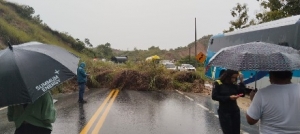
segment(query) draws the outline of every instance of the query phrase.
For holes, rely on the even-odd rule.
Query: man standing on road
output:
[[[79,97],[78,102],[81,103],[86,103],[86,102],[83,98],[84,93],[85,91],[85,87],[87,80],[87,75],[89,74],[86,74],[85,69],[84,71],[86,64],[83,62],[81,62],[77,70],[77,80],[79,88]]]
[[[268,86],[257,91],[248,110],[246,115],[247,121],[250,125],[255,125],[260,119],[260,134],[284,134],[288,133],[293,134],[300,134],[300,115],[299,117],[300,109],[300,85],[291,83],[292,75],[293,75],[291,71],[270,71],[269,76],[271,85]]]

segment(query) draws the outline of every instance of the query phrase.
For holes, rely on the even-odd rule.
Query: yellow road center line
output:
[[[111,108],[113,103],[117,96],[119,92],[119,90],[116,90],[116,91],[113,97],[110,101],[108,105],[100,119],[92,132],[92,134],[98,134],[107,116]]]
[[[115,91],[116,90],[112,90],[109,95],[108,95],[104,101],[93,116],[92,117],[85,127],[84,127],[80,133],[81,134],[87,134],[89,130],[99,115],[107,103],[108,101],[111,97]]]

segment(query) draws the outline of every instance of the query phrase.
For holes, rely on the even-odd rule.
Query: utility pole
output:
[[[191,64],[191,44],[189,47],[189,64]]]
[[[195,57],[197,57],[197,36],[196,23],[196,17],[195,19]],[[195,68],[197,68],[197,62],[195,62]]]

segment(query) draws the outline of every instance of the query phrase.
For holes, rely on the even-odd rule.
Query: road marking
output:
[[[179,94],[183,95],[190,100],[190,101],[194,101],[195,100],[186,95],[184,95],[185,94],[180,91],[176,90]]]
[[[117,96],[119,92],[119,90],[117,90],[114,95],[112,99],[110,101],[108,105],[100,119],[96,125],[93,131],[92,130],[92,134],[99,134],[99,132],[108,114],[111,108],[113,103]]]
[[[195,101],[193,99],[188,96],[185,95],[185,97],[192,101]]]
[[[59,100],[54,99],[53,98],[53,103],[55,103]]]
[[[6,109],[8,107],[2,107],[4,108],[0,108],[0,111]]]
[[[248,132],[242,131],[241,130],[242,134],[250,134]]]
[[[206,107],[198,103],[197,104],[197,105],[210,113],[214,113],[215,112],[211,111]],[[190,96],[185,95],[180,91],[176,90],[178,93],[183,95],[187,98],[192,101],[193,101],[195,100],[189,97]],[[240,130],[242,134],[249,134],[249,133],[242,130]],[[217,115],[213,115],[218,118],[220,117]],[[93,132],[93,134],[94,134],[94,133]],[[96,133],[95,132],[95,134],[96,134]]]
[[[176,90],[178,93],[184,95],[181,91]]]
[[[200,104],[196,104],[205,110],[209,111],[209,109],[204,106]]]
[[[81,134],[87,134],[90,128],[93,124],[103,109],[105,105],[106,105],[108,101],[111,97],[115,91],[116,90],[112,90],[109,95],[108,95],[104,101],[93,116],[92,117],[85,127],[84,127],[80,133]]]

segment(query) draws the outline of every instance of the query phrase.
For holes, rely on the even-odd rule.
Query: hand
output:
[[[231,100],[235,100],[241,96],[233,95],[231,95],[230,98]]]

